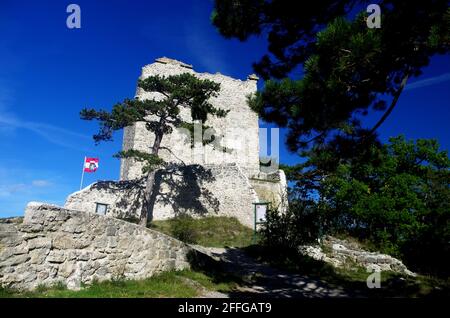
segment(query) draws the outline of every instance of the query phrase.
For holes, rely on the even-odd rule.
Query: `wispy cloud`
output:
[[[15,215],[22,215],[27,202],[38,200],[63,205],[66,195],[72,191],[71,186],[67,184],[67,179],[60,175],[57,171],[38,168],[24,168],[14,164],[10,161],[2,161],[0,165],[0,218]]]
[[[59,146],[79,150],[85,150],[84,148],[80,148],[78,145],[81,141],[92,140],[91,137],[53,125],[45,123],[30,121],[26,121],[19,118],[12,112],[10,111],[13,107],[15,103],[13,91],[10,83],[0,78],[0,134],[10,134],[16,129],[23,129],[31,131],[48,141]]]
[[[10,196],[19,192],[26,190],[27,186],[26,184],[22,183],[18,183],[16,184],[4,185],[0,185],[0,197],[5,197]]]
[[[31,184],[33,185],[31,186],[40,187],[47,187],[53,184],[50,181],[46,180],[33,180]]]
[[[52,181],[41,179],[36,179],[38,180],[33,180],[30,182],[9,183],[3,182],[0,183],[0,197],[6,197],[20,193],[33,191],[38,189],[39,188],[49,187],[53,185]],[[13,180],[8,180],[11,181]]]
[[[424,79],[422,80],[416,81],[412,83],[407,85],[404,90],[409,90],[429,86],[447,81],[450,81],[450,71],[449,73],[445,73],[441,75]]]
[[[26,121],[19,119],[13,115],[5,113],[5,114],[0,113],[0,131],[7,129],[25,129],[31,131],[52,143],[61,146],[74,149],[81,150],[81,148],[75,145],[74,141],[79,140],[88,140],[92,139],[88,136],[81,134],[59,127],[45,123]]]

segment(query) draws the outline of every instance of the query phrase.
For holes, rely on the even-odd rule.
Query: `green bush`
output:
[[[199,238],[199,234],[195,226],[195,220],[191,217],[186,215],[182,215],[173,219],[171,223],[171,232],[174,237],[184,242],[189,243],[196,243]]]
[[[390,143],[375,150],[375,160],[354,159],[350,162],[340,163],[334,173],[323,181],[321,193],[325,212],[336,216],[334,223],[339,231],[345,231],[358,238],[372,241],[381,251],[400,258],[413,270],[437,275],[448,276],[450,265],[449,243],[450,239],[450,161],[446,151],[439,151],[439,145],[436,141],[420,139],[416,141],[407,141],[401,136],[390,139]]]
[[[317,240],[323,231],[318,213],[314,206],[302,201],[292,201],[287,212],[282,214],[277,211],[270,211],[267,215],[267,221],[263,226],[260,232],[262,238],[262,242],[265,246],[285,249],[289,250],[294,249],[301,245],[311,243]]]
[[[368,148],[348,151],[347,157],[336,152],[342,151],[342,144],[335,148],[322,148],[306,153],[308,160],[305,164],[287,169],[288,178],[296,183],[294,189],[296,196],[290,203],[290,211],[284,215],[274,215],[268,218],[268,223],[263,232],[264,240],[268,246],[292,247],[306,243],[323,234],[345,234],[370,243],[379,251],[401,258],[410,269],[424,273],[448,277],[450,265],[450,162],[447,152],[439,150],[438,141],[421,139],[414,141],[405,140],[403,136],[391,138],[389,143],[384,145],[373,145]],[[313,193],[315,199],[310,199]]]

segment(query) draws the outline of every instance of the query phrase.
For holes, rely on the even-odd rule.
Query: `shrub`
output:
[[[293,247],[303,244],[323,234],[346,234],[371,243],[378,250],[402,259],[408,267],[414,271],[448,277],[450,265],[450,162],[447,151],[440,151],[438,141],[420,139],[416,141],[407,141],[402,136],[391,138],[389,143],[351,152],[348,158],[335,155],[336,149],[330,148],[316,149],[307,154],[309,158],[306,164],[292,167],[287,170],[288,179],[295,182],[296,197],[290,203],[290,211],[284,215],[273,215],[268,218],[268,223],[263,232],[266,244]]]
[[[191,217],[187,215],[180,215],[173,219],[171,223],[171,232],[174,237],[186,243],[196,243],[199,238],[199,234],[196,229],[195,224],[194,225],[195,220]]]
[[[321,218],[318,214],[318,210],[313,206],[305,202],[299,201],[295,201],[290,204],[289,210],[285,213],[280,213],[277,211],[270,211],[267,215],[267,221],[261,229],[262,239],[262,243],[268,247],[274,247],[286,249],[296,249],[301,245],[307,244],[315,241],[320,237],[323,230],[320,222]]]

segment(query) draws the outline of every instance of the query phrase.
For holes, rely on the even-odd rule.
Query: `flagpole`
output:
[[[80,191],[82,188],[83,181],[84,175],[84,171],[86,159],[86,157],[85,155],[82,168],[82,172],[80,184]]]

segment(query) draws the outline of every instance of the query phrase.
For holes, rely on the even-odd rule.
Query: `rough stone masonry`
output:
[[[163,271],[190,268],[190,253],[195,253],[189,246],[173,238],[156,231],[114,218],[91,213],[69,210],[52,205],[32,202],[28,204],[23,222],[19,219],[0,219],[0,286],[21,289],[33,289],[40,285],[53,285],[61,282],[71,289],[78,289],[83,284],[88,284],[96,280],[101,281],[115,278],[134,279],[143,279]]]
[[[167,76],[185,73],[190,73],[202,79],[208,79],[221,84],[219,95],[210,100],[215,107],[230,111],[225,118],[208,118],[206,125],[214,128],[214,136],[220,136],[220,145],[197,143],[193,148],[185,131],[175,129],[171,134],[164,136],[161,146],[160,156],[170,164],[169,168],[158,170],[152,199],[150,220],[168,219],[180,214],[189,214],[193,216],[215,215],[236,217],[242,224],[253,227],[253,211],[255,202],[270,202],[273,207],[282,211],[287,207],[286,190],[287,186],[284,173],[276,168],[266,167],[263,172],[260,167],[258,115],[249,108],[246,99],[257,91],[257,76],[251,75],[244,81],[220,74],[198,73],[194,71],[192,66],[182,62],[166,58],[159,58],[153,63],[142,68],[141,79],[154,75]],[[95,183],[78,192],[72,194],[66,199],[65,208],[95,213],[99,204],[107,205],[106,215],[123,218],[134,218],[139,216],[145,186],[142,171],[142,164],[132,159],[122,159],[119,182],[105,181]],[[149,152],[155,136],[146,129],[144,123],[139,123],[125,128],[123,140],[123,150],[133,149]],[[136,97],[142,99],[156,99],[163,98],[157,93],[145,92],[138,88]],[[192,121],[189,110],[183,109],[181,114],[186,121]],[[208,135],[209,131],[202,134]]]

